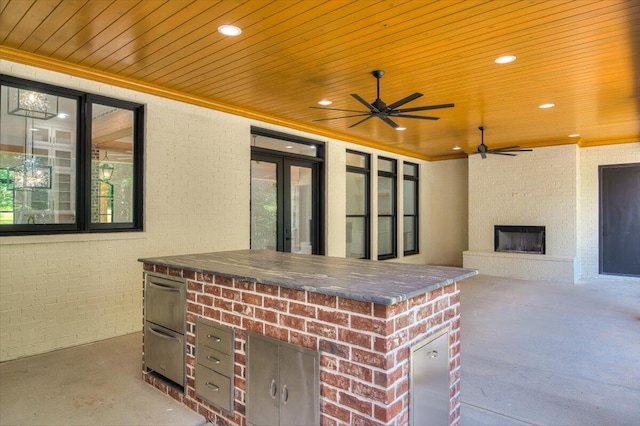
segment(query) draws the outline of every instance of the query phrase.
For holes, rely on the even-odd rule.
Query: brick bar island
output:
[[[186,281],[186,319],[184,352],[185,373],[184,386],[178,386],[143,366],[144,380],[197,411],[215,425],[247,426],[247,404],[253,404],[247,399],[248,377],[247,338],[252,335],[263,335],[317,354],[319,377],[318,423],[324,426],[369,425],[423,425],[420,420],[412,420],[414,407],[426,403],[411,399],[412,349],[432,336],[448,331],[449,425],[460,424],[460,281],[476,274],[477,270],[291,254],[269,251],[242,250],[226,252],[171,256],[139,259],[143,264],[145,275],[163,276]],[[199,344],[196,340],[197,328],[205,319],[209,324],[224,326],[233,330],[231,364],[231,410],[222,410],[196,392],[197,372],[204,370],[196,359]],[[145,329],[145,346],[149,338]]]

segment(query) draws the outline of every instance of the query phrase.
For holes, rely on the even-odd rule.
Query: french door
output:
[[[321,221],[319,191],[319,162],[260,152],[252,152],[251,166],[251,249],[270,249],[280,251],[305,254],[322,254],[323,250],[320,237],[322,225]]]

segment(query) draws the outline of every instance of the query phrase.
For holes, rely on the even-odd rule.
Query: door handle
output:
[[[149,282],[149,287],[152,288],[165,291],[176,292],[180,292],[180,289],[173,287],[165,286],[154,283],[153,282]]]
[[[179,341],[181,340],[179,338],[168,335],[155,330],[153,328],[149,327],[148,326],[148,330],[153,334],[156,335],[161,338]]]
[[[283,404],[286,404],[288,400],[288,389],[286,385],[284,385],[282,389],[281,395],[281,399]]]
[[[277,387],[275,379],[272,379],[269,391],[270,391],[270,395],[272,398],[274,400],[277,394]]]

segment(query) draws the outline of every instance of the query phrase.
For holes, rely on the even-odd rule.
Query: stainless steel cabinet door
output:
[[[410,410],[411,426],[428,426],[449,425],[450,402],[449,393],[450,382],[449,367],[449,354],[448,350],[449,338],[448,331],[436,336],[431,336],[429,340],[412,348],[411,353],[411,391]]]
[[[246,404],[248,424],[257,426],[262,425],[279,425],[280,387],[278,381],[279,372],[278,349],[278,343],[253,334],[248,334],[247,341],[248,348],[247,365],[247,400]]]
[[[311,426],[319,424],[319,362],[316,354],[309,353],[303,349],[281,344],[280,349],[280,399],[281,403],[280,410],[280,426]]]

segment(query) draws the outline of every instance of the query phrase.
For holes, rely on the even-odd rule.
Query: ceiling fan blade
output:
[[[389,114],[394,117],[411,118],[417,119],[434,120],[439,120],[439,117],[425,116],[414,115],[404,114]]]
[[[509,146],[505,147],[501,147],[492,149],[495,151],[510,150],[515,149],[520,147],[518,146]]]
[[[455,106],[455,104],[451,103],[447,104],[443,104],[427,106],[409,108],[396,110],[396,112],[404,113],[407,112],[412,112],[429,110],[446,108],[450,108]]]
[[[495,151],[490,150],[490,151],[487,152],[490,154],[500,155],[511,156],[516,156],[517,154],[505,152]]]
[[[355,112],[359,113],[364,111],[362,111],[346,109],[331,108],[321,107],[311,106],[308,108],[315,109],[333,111],[353,112]]]
[[[521,147],[517,146],[509,146],[507,147],[502,147],[496,148],[490,151],[501,152],[507,151],[514,152],[529,152],[533,150],[531,149],[517,149]]]
[[[349,126],[349,128],[352,128],[356,126],[373,117],[373,115],[368,115],[367,117]]]
[[[356,94],[351,94],[352,97],[371,110],[371,111],[380,112],[379,110],[372,105],[370,104],[358,95]]]
[[[388,106],[387,107],[386,111],[391,111],[398,107],[416,99],[422,96],[423,96],[423,94],[416,92]]]
[[[367,115],[371,115],[368,113],[359,113],[361,114],[357,114],[345,116],[335,117],[319,119],[311,120],[314,122],[327,121],[331,120],[348,118],[359,117]]]
[[[399,127],[396,123],[386,116],[379,116],[380,119],[395,129],[398,127]]]

